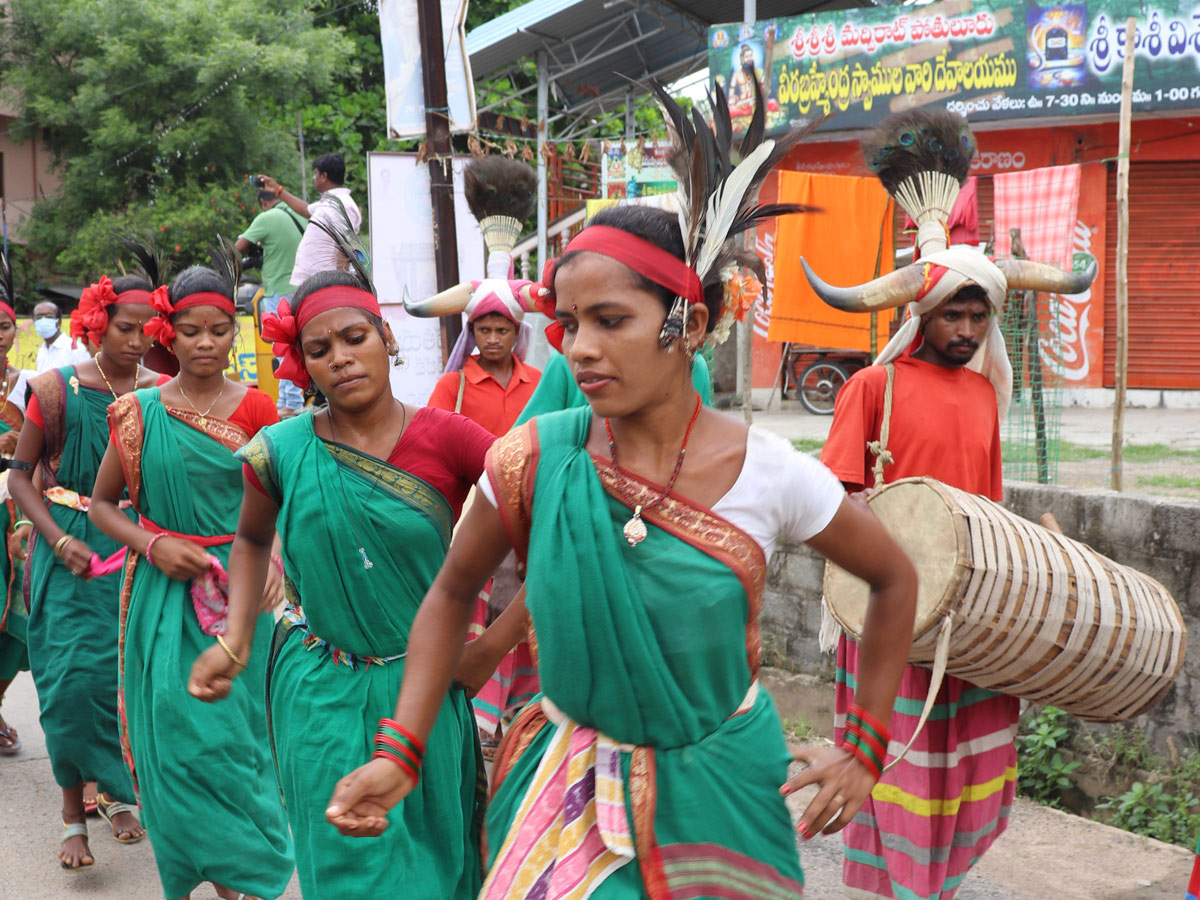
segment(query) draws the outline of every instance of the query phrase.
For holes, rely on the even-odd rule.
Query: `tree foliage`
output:
[[[62,188],[52,197],[38,201],[26,232],[33,255],[59,276],[85,280],[110,267],[117,250],[110,231],[118,227],[155,231],[183,265],[199,259],[217,231],[235,235],[248,221],[253,193],[244,180],[247,173],[296,167],[295,138],[263,114],[274,99],[325,88],[353,50],[337,27],[317,27],[302,0],[10,0],[3,23],[0,77],[20,108],[12,136],[19,140],[40,134],[62,178]]]

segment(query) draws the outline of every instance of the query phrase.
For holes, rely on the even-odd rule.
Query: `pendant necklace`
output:
[[[364,542],[361,538],[353,516],[347,516],[351,521],[351,529],[364,570],[370,571],[375,565],[365,550]],[[345,487],[340,465],[335,462],[339,483],[342,488],[342,501],[345,509],[349,514],[349,507],[346,503],[346,499],[349,495]],[[379,482],[379,478],[373,478],[371,488],[363,505],[364,510],[368,509],[376,488]],[[330,428],[331,438],[335,443],[340,443],[337,439],[332,415],[327,409],[326,413]],[[401,404],[403,418],[399,435],[403,435],[407,422],[407,408]]]
[[[661,494],[648,504],[644,505],[636,503],[636,498],[629,486],[618,464],[616,445],[609,419],[604,420],[605,428],[609,443],[611,462],[618,479],[617,485],[625,504],[634,508],[634,514],[623,526],[622,533],[629,545],[635,547],[647,538],[648,533],[647,528],[642,518],[643,512],[648,512],[658,507],[672,490],[682,468],[690,435],[701,408],[701,398],[697,393],[695,409],[685,432],[680,452],[676,464],[665,489]]]
[[[110,383],[100,364],[100,353],[93,359],[97,369],[107,388],[116,400],[119,396]],[[140,359],[136,365],[132,390],[136,390],[140,379]]]
[[[181,380],[176,382],[181,394],[192,409],[199,416],[199,423],[202,428],[207,428],[207,417],[213,408],[223,395],[224,388],[228,380],[222,376],[222,383],[217,395],[202,414],[183,389]]]

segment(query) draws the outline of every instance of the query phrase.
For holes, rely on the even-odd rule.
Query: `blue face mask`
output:
[[[33,327],[35,332],[44,340],[50,340],[59,330],[59,323],[57,319],[53,317],[38,317],[33,320]]]

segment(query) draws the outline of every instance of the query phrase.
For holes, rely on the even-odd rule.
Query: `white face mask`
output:
[[[35,332],[44,340],[50,340],[59,330],[59,324],[57,319],[53,317],[38,317],[33,320],[33,327]]]

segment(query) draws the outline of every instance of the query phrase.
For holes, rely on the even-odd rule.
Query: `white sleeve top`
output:
[[[712,511],[749,535],[759,544],[768,562],[779,542],[803,543],[817,535],[829,525],[845,497],[844,487],[826,466],[809,454],[796,450],[789,441],[761,427],[751,425],[748,431],[745,461],[736,481],[713,507]],[[479,492],[495,507],[497,502],[490,481],[486,475],[478,483]]]

